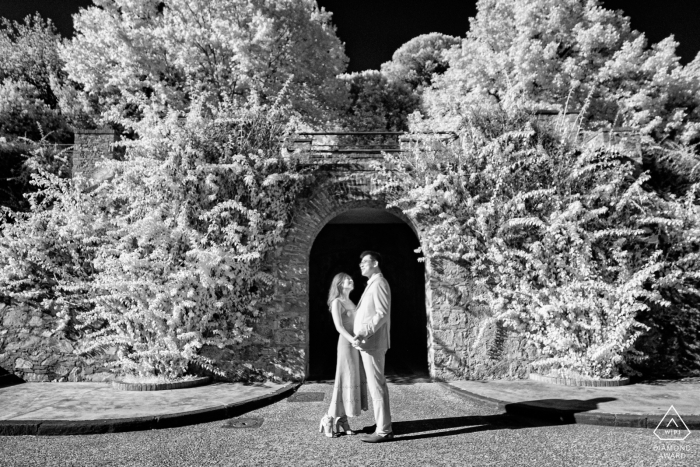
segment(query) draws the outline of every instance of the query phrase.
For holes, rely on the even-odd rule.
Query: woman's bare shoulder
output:
[[[331,309],[335,309],[337,307],[342,313],[342,311],[353,310],[355,309],[355,304],[350,300],[349,299],[347,303],[340,298],[335,298],[331,303]]]

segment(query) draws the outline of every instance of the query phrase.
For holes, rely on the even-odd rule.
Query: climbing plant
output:
[[[83,179],[63,180],[44,172],[34,178],[39,188],[29,213],[13,215],[15,222],[3,222],[0,252],[0,286],[15,301],[30,306],[54,307],[62,325],[78,330],[81,353],[99,352],[108,347],[117,347],[115,366],[119,372],[176,377],[183,375],[193,363],[216,372],[215,363],[198,353],[204,345],[226,346],[241,343],[253,336],[252,323],[265,313],[265,304],[276,281],[266,268],[267,255],[282,242],[292,207],[298,195],[313,179],[303,168],[298,155],[283,151],[283,141],[290,127],[286,112],[280,106],[240,105],[225,102],[212,109],[198,104],[185,116],[173,113],[165,117],[146,115],[139,139],[128,143],[125,160],[105,162],[102,168],[103,179],[97,186]]]
[[[668,296],[671,289],[690,297],[700,297],[699,267],[700,217],[696,184],[681,198],[660,196],[646,185],[649,175],[638,171],[624,145],[586,145],[564,140],[554,128],[537,124],[536,119],[521,110],[499,107],[473,108],[460,124],[453,140],[443,135],[411,135],[416,142],[407,153],[388,155],[374,177],[381,194],[421,225],[425,257],[453,261],[469,279],[461,291],[464,308],[486,310],[488,316],[482,329],[496,320],[524,337],[537,356],[532,364],[538,371],[572,372],[591,377],[614,377],[635,372],[633,367],[646,357],[634,345],[655,323],[639,321],[653,310],[680,309]]]

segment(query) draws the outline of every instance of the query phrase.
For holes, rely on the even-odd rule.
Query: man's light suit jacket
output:
[[[365,350],[387,350],[390,346],[390,327],[391,291],[388,283],[381,273],[375,273],[369,280],[365,290],[357,306],[357,311],[353,329],[355,336],[366,342],[361,347]]]

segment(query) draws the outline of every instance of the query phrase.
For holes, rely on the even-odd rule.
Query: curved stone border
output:
[[[188,388],[206,385],[211,382],[211,378],[207,376],[184,381],[169,383],[128,383],[120,381],[112,381],[112,387],[119,390],[132,391],[149,391],[170,390]]]
[[[592,387],[613,387],[624,386],[630,384],[629,378],[613,379],[595,379],[591,380],[563,378],[559,377],[546,376],[534,373],[529,373],[529,379],[532,380],[552,384],[571,386]]]
[[[279,401],[294,393],[303,383],[290,383],[273,393],[248,400],[195,411],[152,416],[117,419],[87,420],[72,421],[62,420],[0,420],[0,436],[35,435],[45,436],[54,435],[71,435],[98,434],[171,428],[210,422],[236,417]]]

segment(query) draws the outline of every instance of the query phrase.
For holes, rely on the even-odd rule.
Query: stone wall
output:
[[[70,381],[91,381],[96,382],[109,380],[113,378],[104,364],[117,350],[113,349],[105,355],[93,357],[82,357],[74,354],[75,342],[63,333],[55,331],[55,318],[39,310],[32,310],[9,306],[0,303],[0,367],[29,382]]]
[[[527,363],[535,359],[526,350],[524,337],[509,333],[500,325],[493,323],[487,325],[480,341],[477,342],[479,331],[486,318],[487,314],[475,307],[470,308],[468,304],[470,285],[458,267],[448,261],[432,260],[428,266],[426,288],[427,309],[429,314],[429,330],[431,335],[429,353],[431,376],[436,380],[519,378],[527,377]]]
[[[309,373],[309,259],[314,240],[323,227],[336,216],[351,209],[365,207],[385,209],[385,202],[370,195],[373,189],[368,173],[367,162],[378,155],[359,154],[342,154],[341,165],[325,156],[318,163],[335,165],[337,171],[327,170],[315,189],[297,204],[285,244],[269,255],[269,271],[281,281],[264,310],[263,317],[253,326],[258,337],[234,348],[204,347],[201,354],[213,359],[224,372],[227,380],[265,379],[271,376],[286,380],[303,380]],[[480,325],[486,317],[463,303],[470,286],[454,265],[433,261],[426,264],[427,357],[431,376],[440,380],[524,377],[531,357],[527,355],[522,337],[506,334],[501,327],[490,325],[480,344],[474,345]],[[110,378],[106,365],[117,349],[112,349],[105,355],[84,358],[73,353],[74,341],[64,334],[54,332],[54,318],[37,310],[28,311],[1,305],[0,366],[29,381],[102,381]],[[76,133],[76,145],[73,160],[73,173],[92,175],[95,161],[105,157],[114,157],[115,132],[94,130]],[[392,210],[393,214],[405,221],[421,240],[421,226],[398,211]]]
[[[245,360],[251,369],[259,369],[283,379],[301,380],[308,374],[309,330],[309,259],[314,240],[326,223],[343,212],[359,207],[385,208],[384,202],[369,195],[373,188],[366,174],[356,173],[343,178],[331,176],[298,204],[284,247],[273,255],[271,269],[284,284],[276,290],[265,319],[256,324],[255,329],[267,341],[259,343],[251,343],[239,349],[204,349],[206,354],[220,361],[231,361],[230,369]],[[431,377],[438,380],[503,378],[521,378],[526,376],[527,363],[533,359],[527,354],[522,337],[506,333],[501,327],[493,325],[486,329],[481,344],[474,346],[480,325],[485,316],[462,305],[469,286],[457,267],[449,264],[438,264],[434,262],[426,267],[426,312],[428,316],[428,331],[427,353]],[[397,211],[391,213],[403,219],[420,236],[421,226]]]

